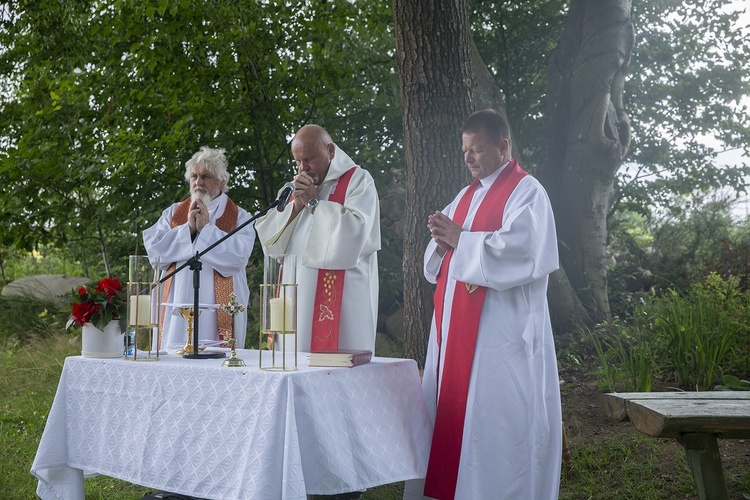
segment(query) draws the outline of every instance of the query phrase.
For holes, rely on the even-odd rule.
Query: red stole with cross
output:
[[[226,277],[214,270],[214,286],[216,303],[221,304],[228,303],[233,289],[233,276]],[[215,225],[224,232],[230,232],[236,227],[238,218],[238,206],[228,197],[224,212],[216,221]],[[217,309],[217,323],[222,347],[229,347],[229,342],[231,338],[231,316],[221,309]],[[179,204],[173,214],[170,224],[172,228],[186,223],[192,199],[188,198]],[[174,276],[170,277],[164,284],[162,301],[167,303]],[[164,307],[162,313],[162,323],[159,330],[159,346],[162,341],[164,314]],[[172,262],[167,271],[167,275],[175,270],[176,264]]]
[[[455,495],[470,377],[480,317],[487,287],[456,281],[451,311],[451,317],[442,378],[439,376],[441,367],[437,367],[440,385],[433,436],[424,490],[424,495],[440,499],[453,499]],[[501,228],[505,205],[513,191],[523,177],[528,175],[513,158],[492,184],[478,209],[471,226],[471,231],[495,231]],[[452,248],[444,256],[437,279],[437,287],[434,295],[435,319],[438,346],[442,350],[443,306],[448,279],[448,269],[453,252]],[[474,194],[481,181],[475,179],[459,201],[452,220],[460,225],[464,223]]]
[[[338,350],[341,305],[343,294],[345,274],[345,270],[339,270],[319,269],[318,274],[313,308],[310,352],[316,352],[334,350]],[[354,172],[357,167],[352,167],[338,178],[329,195],[327,201],[344,204],[348,185]]]

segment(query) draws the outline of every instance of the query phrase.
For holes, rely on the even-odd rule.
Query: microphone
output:
[[[288,182],[279,190],[277,199],[278,203],[276,207],[279,212],[283,212],[289,201],[292,194],[296,188],[293,182]]]

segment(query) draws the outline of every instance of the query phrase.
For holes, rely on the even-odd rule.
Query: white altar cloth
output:
[[[37,494],[43,499],[75,500],[84,498],[84,477],[102,474],[151,488],[211,499],[305,499],[307,494],[336,494],[425,476],[432,427],[423,404],[416,362],[406,359],[374,358],[370,363],[353,368],[309,368],[309,354],[299,353],[297,371],[281,372],[258,370],[258,351],[238,350],[238,355],[249,366],[242,368],[221,367],[222,359],[192,360],[168,354],[157,362],[67,357],[57,391],[30,473],[39,479]]]

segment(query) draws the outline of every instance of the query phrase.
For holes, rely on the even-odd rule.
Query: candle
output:
[[[285,298],[270,298],[270,331],[286,332],[291,331],[293,324],[292,318],[293,311],[291,298]]]
[[[133,325],[146,326],[151,324],[151,310],[150,295],[131,295],[129,301],[129,312],[128,321],[129,325]]]

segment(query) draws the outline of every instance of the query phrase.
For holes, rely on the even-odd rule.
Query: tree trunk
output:
[[[611,204],[615,176],[628,150],[630,139],[630,124],[622,103],[624,79],[634,43],[630,0],[573,0],[564,34],[550,60],[549,73],[547,160],[540,167],[537,175],[548,191],[556,217],[561,262],[570,284],[592,319],[599,321],[610,317],[606,273],[607,214]],[[563,318],[582,313],[575,310],[575,300],[558,303],[554,316]],[[566,290],[565,278],[551,281],[551,285]]]
[[[423,277],[422,266],[424,250],[430,238],[426,226],[428,214],[444,208],[468,181],[468,173],[462,162],[460,131],[461,122],[473,109],[471,103],[473,87],[470,53],[470,34],[468,0],[393,0],[397,65],[403,118],[407,192],[404,231],[403,279],[404,283],[405,356],[416,359],[421,368],[424,364],[432,307],[432,288]]]

